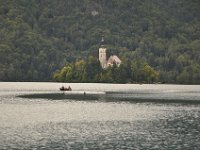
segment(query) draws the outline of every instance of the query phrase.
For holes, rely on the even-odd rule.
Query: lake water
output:
[[[97,91],[106,92],[106,94],[99,94],[92,95],[86,92],[86,95],[75,95],[64,94],[57,89],[63,85],[68,86],[69,84],[53,83],[12,83],[0,82],[0,149],[159,149],[157,150],[166,149],[189,149],[194,150],[200,148],[200,85],[148,85],[126,84],[71,84],[70,85],[74,91]]]

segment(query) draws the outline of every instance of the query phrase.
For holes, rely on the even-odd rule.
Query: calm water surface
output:
[[[192,149],[199,149],[200,145],[200,86],[180,85],[157,85],[101,84],[70,84],[73,90],[78,91],[106,91],[106,95],[79,95],[77,98],[76,95],[63,95],[63,93],[58,91],[58,88],[63,85],[69,86],[68,84],[52,83],[0,83],[0,149],[160,149]]]

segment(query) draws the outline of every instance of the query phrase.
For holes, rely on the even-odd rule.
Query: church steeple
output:
[[[102,48],[104,45],[104,39],[102,35],[101,44]]]
[[[99,60],[101,64],[102,68],[106,68],[107,66],[106,52],[106,48],[104,46],[104,39],[102,36],[101,43],[99,50]]]

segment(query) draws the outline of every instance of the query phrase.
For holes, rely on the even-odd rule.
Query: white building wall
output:
[[[106,53],[106,48],[101,48],[103,47],[99,48],[99,60],[101,64],[102,68],[106,68],[107,66]]]

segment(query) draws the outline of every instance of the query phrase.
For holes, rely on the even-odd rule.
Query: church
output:
[[[107,61],[107,57],[106,52],[107,50],[103,43],[104,43],[104,39],[102,37],[101,44],[101,45],[99,49],[99,60],[102,68],[105,69],[110,66],[113,66],[114,62],[117,66],[120,66],[121,62],[121,60],[119,59],[117,55],[111,55],[108,59]]]

